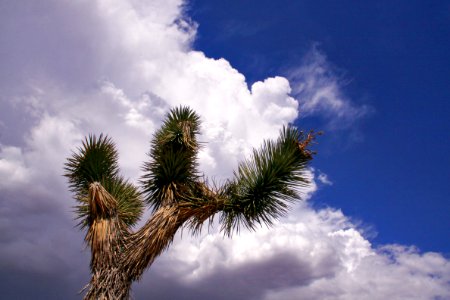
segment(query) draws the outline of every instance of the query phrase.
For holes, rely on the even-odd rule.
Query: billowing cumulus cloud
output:
[[[319,54],[307,58],[291,81],[283,77],[267,78],[248,86],[244,76],[225,59],[212,59],[191,48],[197,25],[184,14],[182,1],[140,1],[136,0],[60,1],[8,1],[0,3],[0,87],[2,91],[0,98],[0,262],[2,289],[6,295],[30,298],[32,288],[44,299],[77,298],[76,292],[88,281],[88,253],[83,251],[82,234],[74,228],[71,197],[62,174],[64,161],[87,134],[104,132],[111,136],[118,146],[122,171],[133,180],[137,179],[153,133],[169,109],[178,105],[189,105],[201,115],[203,123],[201,141],[206,143],[199,156],[202,171],[219,181],[231,175],[238,162],[264,139],[276,137],[281,126],[295,120],[300,109],[305,114],[322,114],[333,120],[350,120],[363,116],[366,112],[340,96],[339,86],[327,76],[327,65]],[[217,227],[191,238],[187,232],[178,236],[171,249],[160,258],[133,291],[138,298],[148,293],[160,299],[374,299],[378,297],[422,299],[449,296],[450,265],[448,261],[438,253],[420,253],[412,248],[390,245],[377,250],[339,210],[327,209],[315,211],[304,202],[271,229],[262,228],[255,233],[245,231],[229,240],[217,232]],[[329,182],[325,174],[310,170],[309,176],[324,183]],[[313,181],[304,194],[307,199],[317,188]]]
[[[301,204],[292,217],[278,224],[273,229],[261,229],[256,232],[244,232],[230,240],[219,234],[209,234],[193,241],[186,237],[177,241],[172,248],[155,266],[153,271],[169,281],[184,287],[191,287],[180,299],[193,299],[195,294],[204,294],[206,298],[231,299],[378,299],[382,298],[397,299],[432,299],[439,296],[448,296],[448,282],[450,278],[449,261],[437,253],[420,254],[415,248],[396,245],[389,245],[375,250],[353,224],[338,210],[326,209],[316,212]],[[142,288],[142,295],[151,289]]]

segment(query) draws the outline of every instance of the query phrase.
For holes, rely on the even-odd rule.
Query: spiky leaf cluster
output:
[[[308,183],[304,171],[313,153],[307,148],[316,135],[312,131],[306,136],[293,127],[284,127],[276,141],[265,141],[259,150],[254,150],[252,157],[240,163],[233,177],[222,186],[209,186],[205,178],[198,174],[196,161],[199,145],[196,137],[199,132],[199,118],[194,111],[186,107],[178,107],[170,111],[160,129],[154,134],[149,155],[150,160],[144,164],[144,174],[141,180],[143,193],[119,175],[117,150],[111,139],[105,136],[89,136],[78,150],[68,160],[65,166],[66,176],[78,202],[77,211],[81,227],[89,227],[85,239],[91,250],[91,268],[92,276],[85,299],[124,299],[128,297],[132,281],[139,279],[147,267],[169,246],[178,230],[184,227],[195,233],[200,231],[204,222],[211,220],[216,213],[221,212],[222,231],[229,235],[243,227],[252,229],[261,224],[271,225],[274,220],[286,213],[291,203],[299,199],[297,193],[300,187]],[[151,217],[142,228],[133,233],[129,227],[136,223],[142,213],[144,201],[154,209]]]
[[[199,117],[194,111],[187,107],[178,107],[171,110],[163,124],[160,130],[156,132],[151,143],[150,161],[144,164],[144,175],[141,181],[146,195],[145,200],[155,210],[162,206],[173,203],[178,200],[188,198],[194,184],[195,185],[198,179],[197,165],[196,158],[199,146],[196,136],[199,132]]]
[[[300,148],[302,135],[295,127],[284,127],[276,141],[265,141],[262,147],[258,150],[254,150],[251,158],[239,164],[238,170],[234,174],[234,179],[226,184],[224,188],[224,193],[228,199],[221,220],[223,230],[229,235],[235,230],[239,230],[242,225],[253,230],[257,224],[271,225],[273,221],[286,213],[290,202],[299,199],[298,191],[300,187],[305,185],[309,182],[304,175],[304,169],[311,156]]]
[[[124,179],[119,175],[118,158],[118,153],[114,144],[110,138],[101,134],[98,138],[94,135],[90,135],[83,141],[82,145],[67,161],[65,165],[65,176],[68,178],[70,190],[75,193],[75,197],[79,204],[76,207],[77,217],[80,221],[79,225],[82,227],[89,226],[95,216],[90,215],[88,196],[89,185],[95,182],[99,183],[117,200],[117,212],[119,217],[126,225],[131,226],[137,222],[142,214],[144,206],[141,193],[135,186]]]
[[[86,194],[90,183],[95,182],[99,182],[106,178],[116,178],[119,172],[118,161],[118,153],[114,144],[110,138],[101,134],[98,138],[94,135],[90,135],[83,141],[82,145],[77,152],[72,153],[72,157],[69,157],[65,165],[65,176],[68,178],[70,190],[78,195]]]

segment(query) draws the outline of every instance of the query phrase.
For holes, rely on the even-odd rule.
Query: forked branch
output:
[[[304,171],[313,154],[309,147],[319,133],[310,132],[306,135],[292,127],[283,127],[278,139],[265,141],[260,149],[254,151],[251,157],[239,164],[233,178],[216,188],[209,188],[197,169],[199,118],[192,110],[186,107],[172,109],[161,127],[154,135],[149,154],[150,160],[144,164],[140,190],[119,175],[117,150],[111,139],[102,135],[98,138],[90,135],[84,142],[78,153],[74,153],[65,166],[70,188],[75,194],[75,198],[78,202],[77,211],[81,227],[88,228],[85,239],[91,251],[91,280],[86,289],[85,299],[125,299],[129,297],[132,282],[140,279],[143,273],[172,242],[177,231],[184,226],[194,233],[200,230],[204,222],[220,212],[221,230],[229,236],[243,227],[253,229],[263,224],[270,225],[278,218],[286,213],[291,204],[300,199],[299,190],[309,183]],[[132,228],[142,214],[145,203],[153,210],[152,215],[142,228],[133,233]]]

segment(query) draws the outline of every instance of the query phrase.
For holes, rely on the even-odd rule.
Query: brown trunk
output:
[[[91,247],[91,263],[92,277],[90,283],[86,286],[87,292],[84,299],[129,299],[132,282],[139,279],[143,273],[154,261],[171,243],[178,229],[187,224],[192,230],[198,230],[203,222],[223,208],[223,201],[210,201],[202,202],[196,205],[186,202],[176,203],[162,207],[156,211],[145,225],[135,233],[131,234],[114,213],[114,198],[99,185],[91,185],[90,192],[91,201],[90,206],[97,209],[97,214],[102,217],[93,220],[87,235],[86,240]],[[113,214],[108,216],[101,209],[107,208],[108,212]]]

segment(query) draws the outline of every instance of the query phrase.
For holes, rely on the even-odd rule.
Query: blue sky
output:
[[[231,239],[223,236],[216,225],[194,237],[178,234],[169,250],[159,257],[140,282],[133,285],[135,299],[251,299],[258,300],[333,299],[450,299],[449,154],[450,42],[450,4],[441,1],[241,1],[121,0],[25,0],[0,2],[0,182],[0,290],[8,299],[79,299],[78,291],[89,281],[89,253],[83,244],[84,232],[76,230],[73,209],[74,202],[62,175],[65,160],[87,134],[107,133],[117,143],[121,173],[137,184],[152,136],[171,107],[188,104],[202,116],[201,141],[205,143],[198,158],[201,171],[220,182],[231,176],[238,163],[265,139],[277,138],[281,126],[290,123],[302,128],[325,131],[314,146],[318,153],[305,174],[311,182],[288,215],[270,228],[261,227],[255,232],[243,231]],[[147,211],[141,223],[152,216]]]
[[[450,145],[450,39],[450,5],[445,1],[260,1],[195,1],[191,6],[192,18],[200,24],[195,47],[211,57],[225,57],[252,82],[276,74],[288,74],[293,65],[298,64],[314,44],[325,56],[342,82],[343,93],[360,105],[369,105],[374,112],[343,130],[328,129],[321,116],[301,118],[301,105],[298,126],[323,130],[326,134],[321,138],[317,147],[319,153],[314,162],[314,166],[326,173],[335,184],[320,191],[313,199],[316,205],[328,205],[342,208],[345,213],[372,227],[379,234],[372,240],[376,243],[391,243],[414,244],[425,250],[436,250],[449,253],[450,211],[449,159]]]

